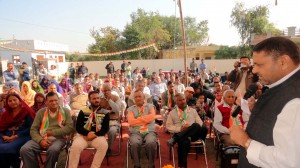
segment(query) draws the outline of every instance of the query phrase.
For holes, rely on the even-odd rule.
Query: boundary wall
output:
[[[153,60],[124,60],[127,62],[131,61],[132,71],[137,67],[141,69],[144,67],[149,67],[150,72],[158,72],[159,69],[162,69],[164,71],[170,71],[172,68],[175,72],[180,70],[184,71],[184,63],[183,59],[155,59]],[[227,59],[225,60],[204,60],[204,63],[208,64],[207,65],[207,73],[209,69],[210,70],[214,72],[215,71],[223,75],[225,71],[231,72],[229,71],[233,70],[233,66],[234,62],[240,60],[238,59]],[[89,73],[99,73],[100,76],[106,76],[106,71],[105,66],[111,61],[84,61],[85,66],[89,69]],[[66,62],[64,63],[58,63],[59,73],[62,74],[67,71],[68,68],[71,62]],[[115,70],[120,69],[123,62],[123,60],[112,60],[113,64],[115,68]],[[187,59],[187,67],[189,68],[190,62],[191,64],[192,59]],[[198,68],[201,61],[199,60],[195,60],[196,64],[197,62]],[[75,67],[77,64],[77,62],[73,62]],[[81,62],[79,62],[80,64],[81,66]]]

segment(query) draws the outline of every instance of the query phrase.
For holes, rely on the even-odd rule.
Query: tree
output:
[[[122,34],[125,39],[124,40],[125,46],[129,47],[130,48],[138,47],[147,44],[156,43],[158,46],[160,48],[170,42],[170,36],[169,32],[165,29],[160,19],[159,13],[153,12],[146,12],[142,9],[138,9],[137,12],[134,12],[130,15],[131,19],[131,23],[126,25],[126,26]],[[156,57],[156,52],[152,49],[146,49],[148,50],[144,50],[137,53],[138,58],[152,59]]]
[[[187,16],[184,20],[185,24],[186,42],[187,46],[203,45],[202,44],[207,41],[206,40],[208,36],[208,31],[209,29],[207,25],[208,25],[208,21],[207,20],[201,21],[198,23],[196,22],[196,18],[188,17]]]
[[[232,47],[226,46],[220,46],[220,48],[219,49],[215,51],[215,59],[236,59],[242,57],[240,56],[248,56],[252,53],[248,53],[251,51],[249,47],[247,46],[230,46]],[[245,54],[246,52],[246,55]]]
[[[205,43],[208,36],[208,29],[209,31],[208,25],[208,21],[206,20],[198,22],[197,23],[196,18],[190,17],[185,17],[184,19],[186,38],[186,42],[187,46],[198,45],[202,45]],[[164,49],[169,49],[174,48],[174,43],[175,41],[175,46],[181,45],[182,43],[182,35],[181,22],[179,18],[175,18],[175,16],[168,17],[166,16],[162,16],[161,18],[163,23],[170,34],[171,36],[171,43],[168,44],[164,46]]]
[[[124,38],[123,43],[124,48],[127,49],[134,48],[140,44],[141,42],[141,40],[139,38],[139,34],[135,27],[133,25],[127,24],[125,27],[124,32],[123,30],[122,34]]]
[[[231,47],[227,46],[220,46],[220,48],[219,49],[215,51],[215,59],[236,59],[238,56],[240,52],[239,53],[240,49],[241,48],[234,46]]]
[[[119,30],[110,26],[102,28],[101,28],[97,30],[93,28],[93,29],[90,30],[91,36],[94,38],[96,43],[94,44],[89,45],[88,49],[89,53],[98,53],[113,52],[118,51],[119,47],[118,43],[119,43],[121,34]]]
[[[241,40],[241,45],[244,46],[250,46],[251,38],[251,34],[253,33],[258,34],[262,34],[266,35],[267,33],[271,33],[275,35],[280,35],[281,31],[275,27],[273,23],[270,23],[268,19],[269,15],[269,10],[267,6],[257,6],[250,9],[245,8],[243,3],[236,3],[236,4],[232,11],[231,16],[231,24],[236,27],[239,33]]]
[[[89,53],[99,53],[112,52],[130,49],[142,46],[147,44],[156,43],[159,49],[170,49],[174,47],[174,41],[176,46],[181,45],[182,37],[182,33],[180,19],[173,16],[162,16],[157,12],[147,12],[142,9],[138,9],[137,12],[133,12],[130,16],[131,18],[131,22],[127,24],[122,32],[110,26],[102,28],[97,29],[93,28],[90,30],[91,36],[95,39],[95,43],[89,45],[88,49]],[[187,45],[200,45],[204,43],[208,35],[207,20],[198,22],[197,23],[196,18],[186,17],[185,20],[186,29]],[[125,58],[144,59],[150,59],[157,58],[157,52],[152,48],[126,54]]]
[[[180,18],[173,16],[161,16],[161,18],[160,18],[163,24],[165,29],[169,32],[170,36],[170,43],[167,43],[161,46],[162,49],[172,49],[177,46],[181,44],[182,38],[181,23]]]

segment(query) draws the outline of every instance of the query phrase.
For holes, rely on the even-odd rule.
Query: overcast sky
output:
[[[156,11],[163,15],[170,16],[175,14],[175,2],[172,0],[42,0],[0,0],[0,39],[10,39],[14,38],[20,40],[30,40],[34,39],[60,43],[69,45],[70,51],[75,51],[86,52],[87,46],[94,42],[88,31],[93,27],[97,28],[109,26],[115,27],[122,31],[125,25],[130,22],[130,14],[137,11],[138,7],[148,11]],[[203,20],[208,20],[209,34],[209,43],[228,45],[237,45],[239,42],[239,37],[235,28],[230,23],[230,15],[236,1],[232,0],[182,0],[183,14],[185,16],[195,17],[198,21]],[[238,0],[238,2],[245,2],[246,7],[252,7],[256,5],[268,5],[270,10],[270,21],[274,23],[279,29],[286,29],[286,27],[293,26],[300,28],[300,12],[299,8],[300,4],[300,0],[278,0],[278,5],[275,7],[275,0]],[[179,18],[179,11],[176,5],[176,14]]]

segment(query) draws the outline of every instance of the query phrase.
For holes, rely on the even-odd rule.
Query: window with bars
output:
[[[13,55],[12,58],[14,64],[20,64],[20,56],[18,55]]]

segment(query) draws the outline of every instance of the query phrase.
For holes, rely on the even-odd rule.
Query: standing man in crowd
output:
[[[197,63],[195,63],[194,58],[192,58],[192,62],[190,64],[190,69],[193,74],[196,74],[197,70]]]
[[[40,82],[43,78],[48,76],[48,74],[47,70],[42,63],[39,63],[39,69],[38,67],[37,72],[39,79]]]
[[[36,154],[43,150],[47,150],[46,155],[45,168],[53,168],[58,159],[59,154],[66,142],[65,137],[69,135],[73,132],[73,125],[69,110],[59,105],[58,97],[56,93],[50,91],[46,96],[46,108],[43,108],[38,111],[31,127],[30,133],[32,140],[28,141],[20,150],[20,155],[24,163],[25,167],[30,168],[40,168]]]
[[[235,62],[234,65],[234,70],[231,71],[228,76],[227,81],[228,79],[231,83],[232,82],[234,89],[237,95],[239,94],[243,95],[248,87],[250,85],[254,83],[258,82],[258,76],[252,72],[253,67],[252,66],[250,60],[250,58],[244,56],[240,58],[240,61]]]
[[[108,73],[113,74],[115,70],[114,71],[114,66],[111,60],[106,66],[105,69],[107,70],[107,74],[110,74]]]
[[[121,65],[121,73],[124,73],[125,71],[126,63],[124,59],[123,62]]]
[[[29,68],[28,70],[27,64],[26,62],[22,62],[21,68],[17,71],[19,71],[19,77],[20,87],[24,81],[29,81],[30,79]]]
[[[100,168],[103,160],[106,154],[108,146],[105,135],[108,131],[109,127],[109,111],[101,109],[100,102],[100,97],[97,91],[91,91],[88,96],[89,101],[91,105],[82,109],[79,113],[76,124],[76,130],[79,134],[75,137],[70,149],[69,168],[77,168],[80,159],[80,155],[83,150],[88,147],[92,147],[96,149],[95,155],[90,168]]]
[[[58,79],[58,70],[55,65],[51,65],[50,68],[50,70],[48,72],[48,79],[57,81]]]
[[[131,62],[128,62],[126,66],[125,67],[125,77],[130,80],[129,81],[131,84],[131,73],[132,67],[131,66]]]
[[[79,71],[80,63],[78,61],[76,64],[75,70],[75,74],[76,74],[75,78],[78,78],[78,73],[79,75],[78,69]]]
[[[251,112],[250,118],[247,127],[245,131],[238,126],[234,126],[229,129],[231,138],[234,142],[242,147],[240,153],[239,158],[238,167],[243,168],[265,167],[278,168],[293,168],[300,167],[300,162],[299,158],[300,154],[300,136],[299,132],[300,124],[300,89],[299,85],[300,81],[300,60],[299,47],[292,41],[283,37],[271,37],[257,44],[253,49],[253,59],[254,65],[253,72],[258,75],[261,83],[269,88],[258,98],[256,103],[253,98],[248,101]],[[253,110],[250,106],[255,103]]]
[[[5,70],[3,74],[5,81],[5,85],[10,88],[12,88],[12,87],[18,90],[18,91],[20,90],[19,86],[19,82],[18,79],[19,75],[18,71],[15,70],[14,67],[13,63],[8,62],[7,65],[7,70]]]
[[[204,63],[204,59],[201,59],[201,64],[199,64],[199,73],[204,72],[205,72],[207,68],[207,64]]]
[[[73,67],[73,63],[71,63],[69,68],[68,69],[69,77],[71,80],[71,84],[73,85],[74,84],[75,76],[75,68]]]
[[[205,140],[207,133],[207,129],[205,125],[201,119],[200,118],[196,110],[188,106],[187,105],[186,101],[185,96],[184,94],[179,93],[175,95],[176,99],[176,103],[177,107],[172,110],[168,116],[166,125],[167,129],[170,133],[175,133],[172,137],[168,142],[169,147],[171,147],[176,143],[178,143],[178,167],[182,167],[187,168],[187,155],[189,151],[191,141],[193,142],[198,140],[199,139]]]
[[[88,69],[84,64],[84,62],[82,62],[82,65],[78,67],[78,71],[77,74],[82,73],[82,76],[84,76],[88,75]]]

